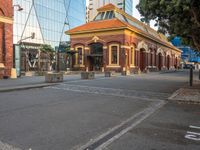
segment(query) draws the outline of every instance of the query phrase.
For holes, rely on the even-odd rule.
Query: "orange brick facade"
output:
[[[74,70],[97,71],[113,71],[131,73],[137,73],[141,71],[145,72],[152,71],[176,69],[180,63],[181,50],[178,49],[168,42],[167,38],[163,34],[159,33],[148,26],[122,11],[111,4],[110,4],[98,9],[97,19],[93,21],[72,29],[65,33],[70,35],[72,57],[71,62],[71,66]],[[107,17],[110,15],[110,18]]]
[[[0,0],[0,60],[1,66],[4,65],[5,67],[3,71],[1,69],[0,74],[0,78],[2,78],[2,76],[7,76],[9,77],[11,73],[11,69],[13,66],[13,28],[12,21],[13,13],[12,0]]]
[[[139,37],[125,35],[125,34],[112,35],[112,32],[110,32],[110,35],[104,36],[98,36],[98,33],[95,33],[89,37],[75,38],[71,38],[71,49],[76,51],[76,47],[78,47],[82,46],[84,50],[84,61],[82,66],[74,66],[72,67],[76,70],[95,71],[94,69],[90,69],[90,64],[88,61],[88,56],[90,56],[91,52],[90,44],[95,43],[101,43],[103,46],[103,65],[101,70],[108,71],[118,71],[116,72],[128,71],[132,73],[136,73],[139,69],[142,71],[148,70],[152,71],[156,71],[164,69],[174,69],[178,67],[180,63],[180,52],[176,53],[171,50],[159,52],[159,50],[160,46],[156,43],[152,41],[148,40],[144,38],[142,39],[138,36]],[[109,66],[109,46],[113,44],[118,44],[119,46],[119,66]],[[130,50],[132,46],[134,50],[134,65],[131,65],[131,54]],[[143,42],[146,45],[147,43],[148,50],[144,51],[145,47],[139,47],[139,43]],[[95,37],[98,37],[97,41],[91,40]],[[75,54],[73,59],[73,61],[75,58]],[[107,34],[109,33],[108,31]],[[143,52],[143,57],[142,55]]]

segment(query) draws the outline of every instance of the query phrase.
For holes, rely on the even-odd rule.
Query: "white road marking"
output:
[[[154,104],[153,104],[142,111],[137,113],[120,124],[112,128],[103,134],[98,137],[94,139],[93,139],[86,144],[77,149],[77,150],[81,150],[85,149],[96,142],[102,139],[106,136],[113,132],[114,131],[118,129],[127,123],[133,121],[133,123],[129,126],[124,129],[108,140],[97,147],[95,150],[101,150],[105,148],[117,139],[124,135],[125,134],[139,124],[144,120],[151,115],[156,111],[165,105],[166,103],[165,101],[161,101],[158,103],[159,102],[154,102]]]
[[[186,139],[195,140],[196,141],[200,141],[200,133],[193,132],[189,132],[189,130],[185,136]]]
[[[43,88],[53,89],[62,90],[78,92],[85,93],[89,93],[103,95],[115,96],[120,97],[131,98],[135,99],[137,98],[141,100],[150,101],[162,101],[159,99],[168,99],[166,98],[170,95],[167,93],[162,93],[142,91],[141,93],[141,91],[124,89],[119,89],[109,88],[101,87],[89,86],[83,85],[65,84],[60,84],[60,86],[53,86],[45,87]],[[156,97],[154,96],[155,94],[156,96]]]
[[[196,129],[200,129],[200,127],[195,126],[191,125],[188,127]]]
[[[196,141],[200,141],[200,133],[196,132],[187,131],[187,134],[185,136],[186,139],[195,140]],[[193,129],[200,129],[200,127],[191,125],[189,127]]]
[[[23,149],[17,148],[15,147],[6,143],[4,143],[0,141],[0,150],[21,150]]]

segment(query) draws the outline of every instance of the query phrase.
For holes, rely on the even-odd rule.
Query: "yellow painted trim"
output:
[[[77,68],[78,67],[84,67],[86,66],[81,64],[77,64],[73,66]]]
[[[85,33],[73,35],[70,35],[71,39],[78,38],[92,37],[97,36],[113,35],[120,35],[124,34],[124,30],[117,30],[113,31],[108,31],[110,32],[106,31],[98,32]]]
[[[96,32],[109,31],[118,30],[122,29],[126,29],[128,27],[124,26],[126,27],[119,27],[113,28],[101,29],[93,30],[79,31],[71,33],[67,31],[65,33],[69,35],[72,35],[84,33],[89,33],[94,32],[92,33]]]
[[[78,48],[82,48],[82,60],[81,64],[78,64],[78,53],[75,54],[75,65],[79,65],[79,66],[84,64],[84,46],[77,46],[76,45],[75,50],[78,51]]]
[[[88,47],[83,48],[86,50],[90,50],[90,48]]]
[[[13,18],[2,16],[0,16],[0,22],[11,24],[13,24]]]
[[[135,48],[133,47],[131,47],[130,51],[129,55],[130,53],[129,57],[130,55],[129,59],[130,57],[130,63],[131,65],[129,66],[135,66]],[[132,59],[133,61],[134,62],[131,61]],[[130,54],[132,53],[133,55]],[[133,51],[133,53],[131,52]]]
[[[131,49],[131,47],[126,45],[121,45],[121,48]]]
[[[108,65],[105,67],[110,68],[120,68],[122,66],[116,65]]]
[[[103,46],[103,49],[107,49],[108,47],[107,46]]]
[[[70,48],[71,51],[76,50],[74,48]]]
[[[110,44],[109,47],[109,66],[115,65],[114,66],[116,65],[119,66],[119,44]],[[112,55],[111,57],[112,52],[111,54],[111,47],[113,46],[117,46],[117,64],[113,64],[111,63],[111,59]]]
[[[133,65],[130,65],[130,68],[135,68],[137,66]]]

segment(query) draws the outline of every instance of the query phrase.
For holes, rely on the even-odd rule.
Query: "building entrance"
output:
[[[160,52],[158,55],[158,69],[161,70],[162,68],[163,62],[162,58],[162,54]]]
[[[140,70],[143,71],[144,71],[144,70],[146,66],[146,63],[145,65],[146,61],[145,58],[146,60],[145,54],[145,50],[141,49],[140,52]]]
[[[103,66],[103,44],[99,43],[93,43],[91,44],[90,45],[90,54],[88,56],[88,61],[89,71],[101,71],[101,70]]]

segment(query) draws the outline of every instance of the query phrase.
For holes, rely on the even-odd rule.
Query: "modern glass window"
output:
[[[115,15],[113,11],[109,11],[105,12],[99,12],[95,19],[94,18],[95,21],[102,20],[111,19],[115,18]]]
[[[14,44],[17,44],[21,39],[25,39],[25,38],[30,36],[33,31],[35,34],[35,39],[30,39],[25,40],[23,41],[29,43],[44,44],[50,44],[54,48],[59,46],[60,41],[69,41],[69,37],[63,32],[85,23],[85,19],[86,9],[85,5],[86,1],[84,0],[28,0],[13,0],[13,5],[18,4],[24,9],[22,11],[18,11],[14,8],[14,33],[13,31],[14,37]],[[30,17],[29,15],[30,12]],[[67,15],[67,20],[66,18]],[[64,26],[64,31],[63,29]]]
[[[97,21],[97,20],[101,20],[101,13],[98,13],[98,14],[94,20]]]
[[[111,46],[111,64],[118,64],[118,47],[116,46]]]
[[[110,13],[112,11],[107,11],[105,17],[105,19],[109,19]]]

